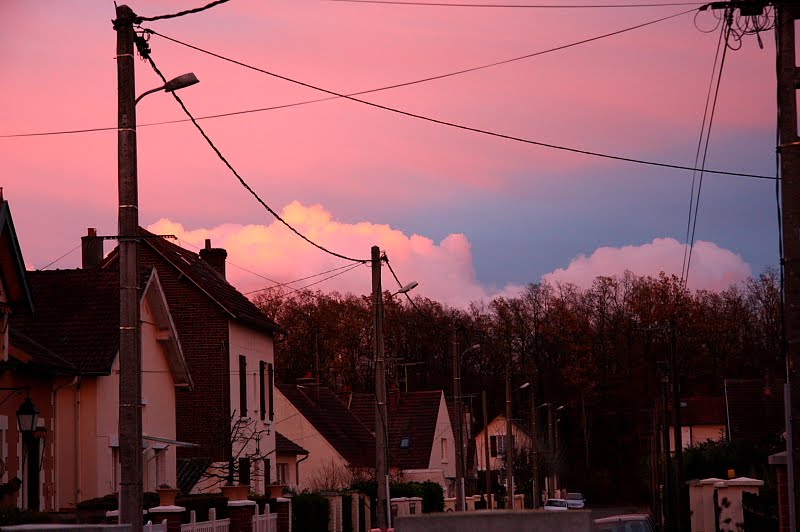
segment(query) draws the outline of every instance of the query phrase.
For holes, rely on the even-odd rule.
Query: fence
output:
[[[199,522],[196,521],[196,511],[190,511],[190,522],[181,525],[181,532],[229,532],[230,523],[230,519],[216,519],[216,509],[210,507],[209,512],[209,521]],[[166,527],[163,531],[166,532]]]
[[[255,511],[252,522],[253,523],[252,532],[277,532],[277,524],[278,514],[272,514],[268,505],[266,505],[264,513],[259,515],[258,509],[258,505],[255,506]]]
[[[151,521],[149,521],[144,525],[143,530],[145,532],[166,532],[168,531],[166,518],[159,524],[155,524]]]

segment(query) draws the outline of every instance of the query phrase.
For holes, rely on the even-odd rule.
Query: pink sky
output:
[[[299,223],[335,249],[366,257],[373,243],[387,250],[403,280],[420,280],[420,294],[456,303],[506,292],[560,268],[574,272],[576,256],[594,257],[598,248],[637,249],[636,258],[651,269],[672,267],[657,242],[684,242],[690,175],[561,153],[442,127],[342,100],[201,122],[227,158],[275,210],[296,213]],[[626,34],[548,55],[456,77],[364,96],[371,101],[458,123],[557,144],[679,164],[692,164],[717,35],[699,32],[688,15]],[[352,92],[444,73],[534,52],[678,12],[683,8],[542,10],[414,7],[335,3],[318,0],[236,0],[203,13],[144,26],[242,61],[336,91]],[[0,3],[0,95],[0,134],[116,125],[115,33],[112,28],[113,3],[91,0],[49,3],[7,0]],[[209,236],[230,249],[232,262],[285,282],[343,264],[275,228],[273,221],[236,182],[189,123],[139,129],[140,218],[143,226],[168,228],[195,243]],[[112,131],[53,137],[0,138],[0,168],[27,262],[38,269],[77,245],[87,226],[105,234],[116,233],[116,134]],[[696,286],[718,287],[720,278],[734,280],[776,262],[772,184],[710,176],[697,231],[707,250],[699,252]],[[762,51],[751,38],[740,51],[728,53],[708,166],[759,173],[772,172],[774,117],[774,52],[769,31]],[[320,93],[233,66],[153,36],[153,57],[168,77],[193,70],[202,82],[180,93],[196,116],[320,98]],[[183,117],[170,95],[153,94],[137,107],[139,124]],[[129,6],[142,15],[162,14],[200,5],[199,1],[130,1]],[[316,287],[366,292],[368,275],[356,270]],[[136,63],[139,93],[159,84],[145,62]],[[628,266],[629,255],[621,252],[597,271],[607,275]],[[231,279],[244,290],[259,288],[264,280],[244,273]],[[52,267],[74,267],[80,258],[76,251]],[[246,234],[266,239],[242,244]],[[740,216],[742,203],[753,216]]]

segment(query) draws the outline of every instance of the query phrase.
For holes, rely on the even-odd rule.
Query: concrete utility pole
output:
[[[492,509],[492,495],[490,457],[490,451],[489,426],[487,402],[487,394],[485,389],[481,391],[482,405],[482,411],[484,423],[484,448],[485,470],[485,487],[487,498],[487,509]]]
[[[797,105],[797,89],[800,82],[800,71],[796,65],[795,48],[795,21],[800,19],[800,6],[785,1],[775,2],[776,17],[778,98],[780,144],[779,148],[781,177],[782,227],[784,282],[783,296],[785,307],[784,323],[787,372],[787,385],[784,390],[791,398],[785,403],[790,406],[790,411],[786,413],[787,422],[786,431],[790,530],[797,531],[797,509],[800,502],[795,486],[800,474],[800,438],[795,437],[800,434],[800,358],[800,235],[798,231],[800,227],[800,140],[798,134]]]
[[[119,441],[121,477],[120,490],[120,523],[131,524],[133,531],[142,530],[143,520],[142,445],[140,317],[138,289],[138,203],[134,57],[134,13],[128,6],[117,6],[114,27],[117,32],[118,112],[118,189],[119,203],[118,216],[120,293],[119,340],[120,376],[119,391]]]
[[[506,388],[505,392],[506,398],[506,460],[507,482],[508,486],[507,493],[507,508],[513,510],[514,498],[513,468],[514,466],[514,452],[513,437],[511,415],[512,410],[511,403],[510,363],[508,364],[506,370]]]
[[[677,340],[674,324],[671,328],[670,357],[670,364],[672,391],[673,411],[673,438],[675,450],[675,488],[674,511],[675,518],[673,524],[675,532],[680,532],[684,529],[685,519],[683,513],[685,484],[683,480],[684,475],[683,470],[683,453],[681,421],[680,408],[681,410],[680,392],[677,363]]]
[[[383,299],[381,278],[382,264],[382,257],[378,246],[372,246],[371,253],[373,304],[374,325],[373,346],[375,362],[375,380],[376,412],[375,424],[376,448],[377,511],[377,525],[382,531],[390,526],[389,503],[389,494],[386,438],[387,440],[388,422],[386,398],[385,368],[383,334]]]
[[[540,490],[538,486],[538,448],[537,425],[537,412],[535,395],[536,385],[536,379],[531,384],[531,431],[533,440],[532,445],[533,477],[532,501],[533,509],[537,509],[539,506],[539,492]]]
[[[456,503],[455,507],[456,511],[465,511],[464,498],[464,472],[462,456],[463,434],[462,430],[463,420],[463,416],[461,404],[461,375],[460,366],[459,347],[456,329],[454,325],[452,333],[452,352],[454,407],[456,420],[455,435],[456,440],[455,444],[456,488]]]

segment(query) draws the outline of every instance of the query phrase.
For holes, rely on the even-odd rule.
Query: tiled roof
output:
[[[725,398],[722,396],[718,397],[704,396],[695,396],[682,399],[681,403],[686,405],[681,407],[681,424],[685,426],[710,425],[726,425],[726,411]]]
[[[764,437],[783,433],[784,427],[783,383],[777,381],[767,386],[764,380],[757,379],[751,380],[735,380],[729,379],[725,381],[725,394],[730,425],[730,439],[735,440],[746,439],[757,440]]]
[[[392,459],[392,464],[404,469],[425,469],[429,467],[432,447],[441,436],[435,434],[442,393],[442,391],[421,391],[390,394],[388,403],[389,431],[389,449]],[[373,431],[375,424],[375,399],[373,394],[353,394],[349,409]],[[410,445],[406,448],[401,447],[402,438],[410,438]]]
[[[212,266],[206,261],[201,259],[199,254],[192,252],[170,242],[164,238],[159,238],[140,227],[141,232],[150,237],[141,239],[141,245],[149,246],[202,291],[234,319],[253,328],[270,333],[285,332],[282,328],[269,318],[251,301],[234,287]],[[116,266],[118,247],[105,258],[101,266],[105,269]]]
[[[76,366],[22,333],[13,328],[9,328],[9,336],[10,342],[9,353],[12,358],[25,358],[26,360],[19,360],[29,368],[48,373],[73,375],[77,373]]]
[[[2,199],[2,195],[0,192],[0,277],[4,286],[7,304],[14,313],[31,313],[34,308],[29,286],[26,282],[26,269],[15,230],[8,202]]]
[[[46,349],[58,354],[76,367],[81,374],[109,374],[119,346],[119,283],[118,274],[104,271],[75,269],[77,270],[31,271],[27,275],[33,299],[39,302],[34,316],[12,315],[11,322],[12,329],[35,341]]]
[[[202,477],[213,461],[207,458],[189,458],[187,459],[178,459],[176,467],[177,483],[177,488],[184,494],[188,494]]]
[[[276,386],[284,396],[314,427],[351,466],[375,467],[375,437],[363,423],[353,414],[333,391],[326,387],[317,385],[293,385],[284,384]]]
[[[276,431],[276,455],[308,455],[309,451],[300,446],[280,433]]]

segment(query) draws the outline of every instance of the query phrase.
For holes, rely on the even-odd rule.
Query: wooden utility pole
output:
[[[538,484],[538,448],[537,425],[537,410],[535,397],[536,381],[531,383],[531,432],[533,441],[531,446],[533,467],[533,486],[532,503],[533,509],[537,509],[539,506],[539,494],[540,490]]]
[[[120,376],[119,387],[119,441],[121,477],[120,490],[120,524],[130,524],[133,531],[142,530],[143,520],[142,444],[140,314],[138,289],[138,203],[134,57],[134,13],[128,6],[117,6],[114,27],[117,32],[118,114],[118,184],[119,286],[120,290],[119,343]]]
[[[679,384],[677,362],[677,340],[674,324],[671,328],[670,357],[670,366],[672,390],[673,418],[673,438],[675,450],[675,489],[673,531],[683,532],[685,518],[683,512],[685,487],[684,483],[682,442],[680,389]]]
[[[452,333],[452,357],[454,405],[456,421],[455,434],[455,444],[456,488],[456,503],[455,507],[456,511],[465,511],[464,500],[465,495],[464,490],[463,435],[463,415],[461,391],[461,363],[459,355],[459,347],[456,329],[454,325]]]
[[[800,82],[800,71],[796,65],[795,48],[795,21],[800,19],[800,6],[786,1],[775,2],[776,17],[778,104],[779,113],[778,122],[780,142],[779,148],[781,177],[782,229],[784,284],[783,294],[785,309],[784,322],[787,375],[786,391],[791,397],[786,403],[791,409],[786,415],[788,484],[789,496],[790,530],[796,531],[798,495],[795,489],[796,481],[800,476],[800,450],[798,446],[800,431],[800,340],[800,232],[800,151],[800,139],[798,135],[797,104],[797,89]]]
[[[514,451],[511,415],[512,410],[511,403],[510,362],[506,369],[506,381],[505,385],[506,405],[506,458],[507,496],[507,508],[513,510],[514,498],[514,480],[513,476],[514,458]]]
[[[488,431],[489,429],[488,410],[487,405],[487,394],[484,388],[481,393],[482,403],[482,411],[484,422],[484,448],[485,470],[485,488],[487,496],[487,509],[492,509],[492,495],[490,457],[490,440]]]
[[[377,526],[383,531],[390,526],[389,508],[388,475],[386,444],[388,424],[386,397],[385,369],[383,335],[383,299],[381,277],[382,259],[379,247],[374,245],[371,249],[372,280],[374,325],[373,334],[373,347],[375,363],[375,382],[376,412],[375,417],[377,501]]]

